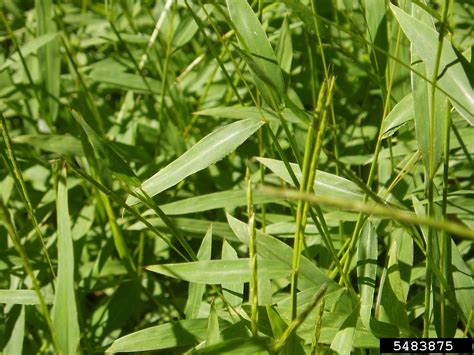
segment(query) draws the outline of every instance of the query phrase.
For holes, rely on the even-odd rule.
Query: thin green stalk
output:
[[[390,71],[390,75],[388,81],[387,93],[385,98],[384,107],[380,124],[378,136],[375,149],[372,160],[366,185],[370,190],[374,180],[377,167],[378,159],[382,146],[382,138],[385,119],[389,111],[392,87],[396,63],[394,62]],[[344,268],[344,273],[348,272],[358,239],[363,226],[363,217],[360,213],[356,223],[347,252],[348,252],[348,256],[345,261]],[[397,36],[397,41],[395,51],[395,58],[397,56],[401,35],[401,29],[399,28]],[[368,199],[368,195],[364,195],[364,204]]]
[[[20,195],[26,206],[29,215],[33,224],[35,232],[42,245],[42,251],[48,263],[49,269],[54,280],[56,276],[47,250],[45,241],[35,214],[33,206],[31,202],[21,170],[17,162],[16,156],[8,129],[6,121],[2,113],[0,111],[0,126],[5,144],[7,149],[8,157],[13,168],[13,172],[14,180],[20,193]]]
[[[450,107],[448,103],[446,111],[446,121],[444,135],[444,151],[443,174],[442,210],[443,221],[448,221],[447,213],[449,180],[449,157],[450,135],[451,120]],[[440,254],[441,268],[446,279],[451,284],[452,275],[451,269],[452,261],[451,238],[444,230],[441,235],[442,242]],[[444,288],[440,286],[441,324],[441,337],[445,337],[446,319],[446,314],[447,302]]]
[[[470,240],[474,240],[474,231],[460,224],[453,222],[441,220],[429,217],[418,216],[414,213],[405,211],[399,209],[381,205],[374,203],[367,203],[338,198],[305,193],[294,190],[281,189],[268,186],[262,186],[261,191],[271,196],[282,197],[297,201],[301,199],[313,203],[341,209],[347,211],[357,211],[364,215],[372,215],[378,217],[392,219],[405,224],[429,226],[436,229],[445,231]]]
[[[314,309],[323,299],[328,287],[326,281],[318,292],[313,298],[309,305],[302,311],[298,317],[291,321],[287,328],[281,337],[278,339],[273,347],[272,352],[274,354],[278,354],[281,350],[287,343],[292,338],[296,331],[306,319],[309,315]]]
[[[429,171],[425,173],[426,186],[428,197],[428,209],[427,213],[429,217],[434,217],[434,178],[436,173],[434,163],[434,143],[435,111],[436,91],[436,87],[442,52],[444,34],[449,7],[448,4],[448,0],[443,1],[442,17],[438,39],[438,43],[434,69],[432,77],[432,87],[430,101],[430,110],[429,141]],[[429,337],[431,288],[432,284],[430,267],[427,265],[425,275],[426,282],[425,289],[425,305],[423,337]],[[432,254],[433,240],[433,230],[429,226],[427,233],[426,247],[428,256]]]
[[[319,350],[319,344],[321,331],[322,327],[322,323],[325,305],[325,298],[323,297],[318,307],[318,313],[316,318],[315,319],[315,329],[312,341],[311,348],[311,355],[315,355],[320,353]]]
[[[257,251],[256,229],[255,216],[253,205],[253,196],[252,185],[249,168],[247,167],[246,173],[247,191],[247,203],[248,225],[250,238],[249,247],[250,269],[251,272],[250,289],[251,317],[251,329],[253,336],[258,336],[258,274]]]
[[[60,354],[61,352],[56,333],[54,329],[51,317],[44,297],[41,291],[40,285],[34,273],[34,271],[26,251],[23,246],[12,221],[11,216],[7,208],[0,198],[0,219],[3,221],[12,242],[20,255],[25,270],[32,282],[33,287],[38,297],[40,303],[41,309],[51,335],[53,346],[56,352]]]

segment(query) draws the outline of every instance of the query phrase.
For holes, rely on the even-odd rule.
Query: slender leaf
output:
[[[205,137],[197,143],[182,155],[143,183],[142,188],[150,197],[154,196],[170,187],[175,185],[190,175],[199,171],[220,160],[233,151],[253,134],[263,123],[253,119],[249,119],[235,122],[220,128]],[[127,204],[132,205],[138,203],[138,199],[129,195],[127,200]]]
[[[314,189],[317,195],[344,198],[352,200],[362,200],[362,193],[355,183],[335,175],[319,170],[317,170]],[[286,182],[293,186],[293,182],[282,161],[260,157],[256,159],[263,164]],[[289,163],[296,177],[300,181],[301,179],[301,170],[297,164]]]
[[[20,48],[21,53],[24,58],[35,52],[40,48],[55,39],[58,33],[47,33],[49,34],[42,35],[35,38],[26,43],[25,45]],[[12,56],[5,61],[0,68],[0,72],[11,66],[11,65],[20,61],[20,57],[17,51]]]
[[[249,55],[256,68],[252,68],[254,72],[254,80],[260,92],[270,106],[280,103],[285,91],[283,76],[274,52],[262,27],[257,17],[246,0],[227,0],[227,7],[240,43],[243,48],[245,54]],[[262,80],[262,76],[270,82],[270,87]],[[260,77],[255,70],[257,70],[261,73]]]
[[[370,322],[374,296],[376,287],[377,261],[378,254],[377,237],[375,227],[371,221],[367,221],[361,233],[361,237],[359,241],[357,263],[357,270],[360,298],[361,298],[360,315],[361,321],[367,329],[370,329]]]
[[[18,304],[25,305],[32,305],[41,304],[35,291],[31,290],[0,290],[0,303]],[[47,304],[52,304],[53,302],[54,296],[48,293],[43,295]]]
[[[66,168],[62,168],[62,170],[58,177],[57,205],[58,263],[58,269],[56,289],[53,308],[53,322],[58,338],[61,349],[65,354],[75,354],[78,348],[80,336],[80,332],[76,302],[74,275],[74,251],[69,212]]]
[[[462,116],[472,125],[474,125],[474,91],[467,74],[453,49],[448,41],[443,39],[438,86],[451,95],[450,99],[453,105]],[[435,67],[436,56],[438,44],[438,33],[432,28],[416,18],[407,14],[395,5],[391,4],[390,6],[400,25],[412,44],[413,51],[422,59],[426,67],[428,78],[432,78]]]
[[[245,259],[229,260],[222,260],[200,261],[185,263],[155,265],[147,266],[146,269],[150,271],[182,280],[191,282],[209,284],[242,283],[250,281],[250,260],[246,258]],[[290,273],[288,266],[275,260],[267,261],[262,258],[259,262],[259,278],[266,278],[274,279],[287,277]]]
[[[244,284],[241,282],[235,282],[233,279],[231,282],[223,283],[222,288],[223,294],[226,300],[230,305],[235,306],[242,304],[243,298]],[[222,260],[238,260],[238,255],[234,248],[224,239],[222,246]]]
[[[185,308],[185,314],[187,319],[198,318],[199,312],[202,302],[202,298],[204,294],[205,290],[205,285],[196,283],[189,283],[188,296]],[[212,225],[211,225],[202,241],[201,245],[198,251],[197,256],[198,260],[210,260],[211,256],[212,238]]]

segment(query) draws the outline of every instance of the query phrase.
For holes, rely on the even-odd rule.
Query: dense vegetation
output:
[[[473,44],[474,4],[472,0],[405,1],[351,0],[226,0],[99,1],[5,0],[0,4],[0,111],[1,115],[0,166],[0,345],[5,354],[130,352],[197,353],[364,353],[365,348],[377,353],[380,337],[469,337],[473,334],[474,140]]]

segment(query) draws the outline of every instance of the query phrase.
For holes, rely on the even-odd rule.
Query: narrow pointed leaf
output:
[[[352,200],[356,199],[361,200],[363,195],[357,185],[348,180],[333,174],[318,170],[316,174],[315,185],[314,189],[317,195],[344,198]],[[291,185],[293,185],[293,182],[283,162],[279,160],[277,160],[260,157],[256,159],[278,176]],[[289,163],[297,179],[301,180],[301,172],[300,168],[297,164]]]
[[[20,48],[21,53],[24,58],[35,52],[40,48],[54,39],[57,35],[57,33],[50,33],[40,36],[39,36],[32,40],[28,42]],[[20,61],[20,57],[17,51],[11,57],[6,60],[0,68],[0,72],[4,70],[13,64]]]
[[[231,306],[236,306],[242,304],[243,298],[244,284],[241,282],[234,282],[229,282],[222,284],[222,291],[225,298]],[[222,260],[238,260],[238,255],[234,248],[224,239],[222,246]]]
[[[362,322],[367,329],[370,329],[370,321],[372,308],[376,285],[377,261],[378,254],[377,241],[377,237],[374,225],[371,221],[367,221],[362,231],[358,247],[357,270],[359,290],[361,301],[360,317]]]
[[[201,306],[202,300],[205,290],[205,285],[201,284],[194,283],[190,283],[189,286],[188,296],[185,308],[185,314],[187,319],[197,318]],[[197,256],[198,260],[210,260],[211,256],[212,238],[212,225],[211,225],[202,241],[201,245],[198,251]]]
[[[69,214],[66,170],[64,167],[59,176],[57,196],[57,218],[58,250],[58,265],[56,289],[53,308],[53,322],[61,349],[66,354],[75,354],[78,348],[80,336],[75,292],[74,271],[74,252],[70,218]]]
[[[182,155],[143,183],[142,188],[150,197],[154,196],[170,187],[175,185],[190,175],[204,169],[220,160],[233,151],[252,135],[264,122],[252,119],[248,119],[235,122],[220,128],[205,137],[197,143]],[[138,199],[130,195],[127,200],[127,205],[133,205],[138,203]]]
[[[438,86],[450,95],[450,99],[453,105],[460,114],[472,125],[474,125],[474,91],[467,74],[450,44],[447,40],[443,39]],[[438,45],[438,33],[432,28],[418,19],[406,13],[395,5],[391,4],[390,6],[395,16],[406,35],[412,44],[413,51],[423,60],[429,79],[433,76]]]
[[[391,136],[399,129],[409,121],[414,118],[414,109],[413,96],[412,94],[408,94],[395,105],[391,111],[387,116],[384,122],[384,130],[382,138],[384,139]]]
[[[227,7],[241,46],[244,52],[255,64],[256,68],[252,68],[256,84],[260,92],[270,106],[274,100],[277,105],[281,102],[281,97],[285,92],[283,76],[274,52],[268,39],[256,15],[246,0],[227,0]],[[265,84],[261,76],[270,81],[270,86]],[[261,72],[260,77],[256,71]],[[272,94],[268,93],[272,90]]]
[[[207,284],[243,283],[250,281],[250,260],[246,258],[245,259],[229,260],[221,260],[201,261],[185,263],[156,265],[146,266],[147,270],[186,281]],[[290,276],[290,268],[283,263],[274,260],[268,261],[264,260],[259,260],[259,278],[275,279]]]
[[[25,305],[29,305],[40,304],[36,291],[32,290],[0,290],[0,303],[19,304]],[[43,295],[47,304],[52,304],[54,296],[48,293],[44,294]]]

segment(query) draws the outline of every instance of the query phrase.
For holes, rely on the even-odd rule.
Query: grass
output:
[[[473,14],[468,2],[458,0],[418,1],[283,1],[212,0],[208,1],[104,2],[3,1],[0,10],[0,108],[2,139],[0,143],[0,302],[1,308],[0,345],[5,354],[36,353],[99,353],[108,352],[221,354],[226,352],[283,354],[378,353],[379,337],[473,337],[474,185],[472,161],[474,112],[472,45]]]

